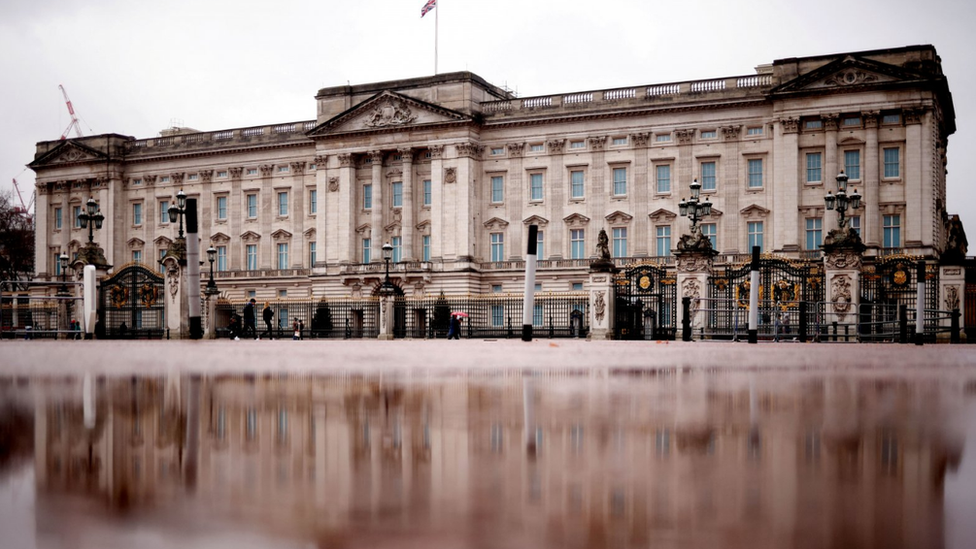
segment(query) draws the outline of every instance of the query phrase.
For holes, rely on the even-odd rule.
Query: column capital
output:
[[[443,156],[444,145],[430,145],[429,148],[431,155],[431,159],[439,159]]]
[[[799,118],[793,117],[788,117],[780,119],[780,123],[783,129],[783,134],[793,134],[799,132]]]
[[[316,170],[325,169],[327,168],[327,164],[329,155],[315,155],[313,162],[315,166]]]
[[[384,152],[380,150],[373,150],[368,152],[368,155],[371,160],[374,167],[381,166],[383,161],[384,156]]]
[[[880,115],[879,111],[867,111],[862,113],[865,128],[877,128],[878,126],[879,115]]]
[[[413,159],[414,149],[411,147],[403,147],[397,149],[397,153],[401,156],[401,161],[405,163],[412,163]]]
[[[821,119],[825,130],[832,131],[836,131],[838,128],[838,123],[839,115],[835,113],[828,113],[824,114],[821,114]]]
[[[344,153],[336,155],[339,161],[340,167],[346,168],[354,166],[354,158],[353,154],[349,153]]]

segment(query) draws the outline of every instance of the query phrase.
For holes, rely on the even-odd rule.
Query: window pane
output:
[[[317,190],[309,190],[309,214],[317,214]]]
[[[613,257],[627,257],[627,228],[613,228]]]
[[[288,192],[278,192],[278,216],[288,216]]]
[[[807,165],[807,182],[822,182],[822,160],[821,153],[809,153],[806,155]]]
[[[277,246],[277,269],[288,269],[288,243],[279,243]]]
[[[671,226],[656,226],[657,256],[663,257],[670,256],[671,246]]]
[[[701,230],[702,234],[707,237],[710,241],[712,248],[717,250],[717,231],[716,224],[713,223],[709,224],[701,224]]]
[[[140,203],[134,203],[133,206],[133,225],[142,225],[142,210],[141,212],[142,204]]]
[[[705,191],[712,191],[716,190],[716,162],[703,162],[701,165],[701,182],[702,186],[701,189]]]
[[[257,245],[247,245],[246,250],[246,260],[247,270],[257,270]]]
[[[585,257],[584,244],[584,229],[573,229],[571,232],[571,259],[582,259]]]
[[[308,247],[309,245],[309,266],[313,268],[317,260],[317,242],[309,242]]]
[[[422,238],[423,246],[423,262],[430,262],[430,236],[425,234]]]
[[[371,259],[371,239],[367,238],[362,239],[362,263],[369,263]]]
[[[584,198],[584,171],[573,171],[571,174],[571,194],[572,198]]]
[[[883,218],[883,246],[886,248],[895,248],[900,247],[900,215],[885,215]]]
[[[392,259],[391,257],[392,262],[396,263],[401,261],[402,253],[401,237],[397,236],[392,238],[391,246],[393,246]]]
[[[217,217],[222,220],[227,218],[227,197],[222,196],[217,198]]]
[[[543,174],[530,174],[530,200],[543,200]]]
[[[671,188],[670,165],[662,165],[656,167],[657,193],[671,193]]]
[[[884,165],[884,178],[896,178],[900,176],[900,172],[899,155],[900,149],[896,148],[885,148],[883,153]]]
[[[431,187],[431,180],[424,180],[423,184],[424,188],[424,206],[430,206],[432,202]]]
[[[849,179],[854,180],[860,180],[860,151],[845,151],[844,155],[845,165],[845,172]]]
[[[751,188],[759,188],[763,187],[763,163],[762,159],[750,159],[748,162],[748,186]]]
[[[392,185],[392,197],[393,207],[402,207],[402,192],[403,194],[402,182],[394,182]]]
[[[763,222],[749,222],[747,226],[748,230],[748,251],[751,253],[752,248],[758,246],[761,253],[763,250]]]
[[[504,185],[504,180],[503,176],[491,176],[491,201],[495,203],[499,203],[503,202],[504,194],[503,195]]]
[[[490,248],[491,256],[491,261],[496,262],[504,260],[504,237],[503,233],[492,233],[491,236]]]
[[[219,271],[227,271],[227,250],[226,246],[217,246],[217,254],[216,269]]]
[[[627,185],[626,176],[627,172],[626,168],[613,168],[613,194],[619,196],[627,195]]]
[[[806,218],[806,250],[818,250],[822,243],[822,218]]]
[[[371,209],[372,203],[372,194],[371,192],[372,188],[371,184],[363,185],[363,209]]]

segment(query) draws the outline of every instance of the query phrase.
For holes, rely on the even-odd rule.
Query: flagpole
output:
[[[438,73],[438,23],[440,7],[435,5],[434,12],[435,10],[435,62],[434,71],[435,77]]]

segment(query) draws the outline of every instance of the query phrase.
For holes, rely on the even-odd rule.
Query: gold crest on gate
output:
[[[652,283],[650,277],[646,275],[645,275],[640,278],[639,283],[640,288],[646,290],[651,287]]]

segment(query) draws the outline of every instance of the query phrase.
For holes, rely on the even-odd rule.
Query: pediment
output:
[[[241,235],[241,240],[245,242],[254,242],[261,239],[261,235],[253,231],[247,231]]]
[[[672,221],[678,216],[673,212],[664,208],[660,208],[649,214],[649,218],[655,222],[668,221]]]
[[[580,227],[584,226],[588,224],[591,219],[579,213],[574,213],[562,219],[567,227]]]
[[[801,92],[857,88],[904,82],[915,82],[926,79],[923,75],[901,67],[851,55],[847,55],[782,84],[773,90],[772,94],[785,94]]]
[[[293,236],[291,232],[283,229],[278,229],[271,234],[271,237],[276,240],[285,240],[289,239]]]
[[[548,224],[549,220],[537,215],[533,215],[523,220],[523,224],[528,225],[533,225],[544,226]]]
[[[609,223],[614,224],[629,223],[633,218],[633,216],[624,212],[618,210],[604,217]]]
[[[710,218],[713,217],[719,217],[721,216],[725,213],[713,207],[711,210],[710,214],[706,217]]]
[[[360,233],[365,235],[366,233],[371,232],[371,225],[367,223],[361,225],[356,228],[356,233]]]
[[[508,222],[498,217],[494,217],[483,223],[485,227],[490,230],[499,229],[507,227],[509,224]]]
[[[144,240],[134,237],[127,241],[127,245],[131,248],[142,248],[145,244]]]
[[[397,131],[405,127],[418,127],[471,122],[471,117],[456,111],[390,91],[383,91],[314,128],[308,133],[309,137],[322,137],[331,135],[358,132],[387,131]]]
[[[771,211],[755,204],[752,204],[740,210],[741,215],[747,218],[765,218]]]
[[[164,236],[160,236],[153,240],[154,244],[159,247],[168,247],[173,241],[169,238]]]
[[[400,233],[401,223],[398,221],[394,221],[396,222],[391,223],[384,227],[385,232],[389,233],[393,235],[397,235]]]
[[[35,169],[37,168],[54,165],[72,164],[92,162],[102,162],[107,158],[104,153],[73,140],[67,140],[62,142],[49,151],[36,158],[28,166]]]
[[[218,243],[226,243],[230,241],[230,237],[224,233],[218,232],[213,234],[210,238],[211,242]]]
[[[430,230],[431,224],[429,220],[424,220],[416,225],[415,227],[418,232],[423,235],[430,235]]]
[[[316,229],[314,228],[310,228],[303,232],[303,236],[307,239],[311,239],[315,238],[316,234]]]

